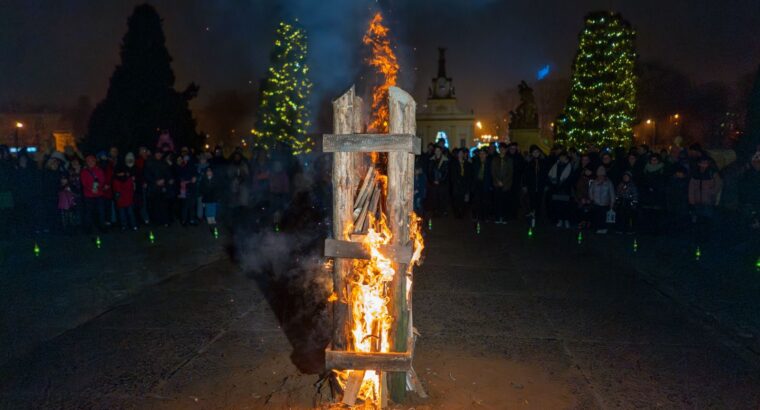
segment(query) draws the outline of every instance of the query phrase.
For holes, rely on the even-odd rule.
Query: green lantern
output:
[[[35,257],[39,257],[41,252],[41,250],[38,244],[35,241],[33,249],[34,255]]]

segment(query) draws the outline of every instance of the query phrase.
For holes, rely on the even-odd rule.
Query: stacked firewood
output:
[[[378,177],[377,172],[374,165],[370,165],[363,181],[354,205],[353,215],[354,221],[353,228],[353,234],[364,234],[367,232],[371,218],[377,218],[381,210],[381,198],[383,188],[381,178]]]

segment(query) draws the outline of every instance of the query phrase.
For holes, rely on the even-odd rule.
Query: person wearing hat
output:
[[[708,225],[711,223],[714,213],[714,209],[717,203],[722,184],[721,180],[717,172],[712,169],[710,157],[702,156],[697,161],[697,167],[690,180],[689,185],[689,204],[694,208],[694,215],[693,222]]]
[[[615,190],[613,184],[607,177],[606,169],[603,164],[598,166],[596,173],[596,178],[589,184],[589,195],[591,200],[592,212],[592,223],[598,234],[607,234],[606,219],[607,212],[614,209],[615,199]]]

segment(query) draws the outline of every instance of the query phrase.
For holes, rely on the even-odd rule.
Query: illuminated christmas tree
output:
[[[572,67],[571,90],[564,110],[557,123],[557,136],[569,145],[578,146],[596,145],[606,147],[624,146],[630,144],[632,137],[632,127],[636,113],[636,78],[634,72],[636,56],[634,43],[635,32],[627,21],[623,20],[620,14],[609,12],[594,12],[585,16],[585,26],[579,35],[579,47]]]
[[[307,47],[307,39],[305,31],[296,25],[281,22],[276,32],[276,36],[270,58],[271,62],[265,79],[262,84],[261,97],[256,127],[252,130],[255,145],[272,149],[277,141],[290,146],[295,154],[310,152],[313,143],[306,135],[310,114],[307,104],[312,85],[308,77],[309,68],[306,63]]]

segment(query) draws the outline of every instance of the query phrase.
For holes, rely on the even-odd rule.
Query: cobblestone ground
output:
[[[426,400],[412,398],[400,408],[430,409],[699,408],[757,409],[760,404],[760,367],[755,359],[740,352],[676,303],[641,278],[624,259],[594,252],[595,246],[577,243],[575,233],[538,229],[530,239],[523,225],[483,225],[479,235],[468,221],[436,220],[427,235],[426,264],[417,270],[414,293],[414,321],[422,336],[417,345],[415,367],[431,397]],[[276,409],[313,407],[321,398],[316,389],[319,357],[302,356],[303,346],[291,323],[305,312],[288,310],[269,287],[245,274],[224,257],[218,261],[178,275],[142,291],[99,316],[44,343],[31,352],[0,367],[0,408]],[[310,323],[323,323],[319,316]]]

